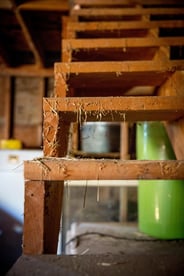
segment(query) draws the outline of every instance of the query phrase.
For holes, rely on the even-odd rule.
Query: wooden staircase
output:
[[[24,162],[25,183],[25,204],[23,250],[24,254],[35,254],[56,253],[59,233],[63,190],[65,180],[81,180],[162,179],[184,179],[184,150],[179,143],[184,137],[184,96],[183,92],[184,82],[184,61],[183,57],[184,37],[182,30],[184,26],[184,7],[175,3],[174,7],[165,4],[165,1],[151,1],[149,6],[145,0],[133,1],[76,0],[71,9],[70,16],[63,18],[62,47],[62,61],[55,64],[55,94],[53,98],[43,98],[43,136],[44,158]],[[178,160],[170,160],[156,161],[124,160],[123,156],[119,159],[113,159],[75,158],[69,155],[69,147],[76,149],[77,125],[87,121],[116,121],[124,123],[143,121],[164,121]],[[176,54],[172,55],[175,48]]]

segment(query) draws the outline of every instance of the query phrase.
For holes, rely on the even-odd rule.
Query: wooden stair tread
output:
[[[158,61],[144,61],[123,61],[91,62],[87,62],[55,63],[56,94],[59,95],[59,91],[61,88],[64,84],[66,89],[71,88],[103,87],[107,88],[114,87],[121,87],[148,86],[159,86],[175,71],[184,69],[184,60],[174,60],[166,62]]]
[[[74,0],[73,3],[74,5],[77,4],[84,6],[99,6],[103,5],[107,6],[116,5],[122,5],[120,4],[127,5],[131,5],[133,6],[138,4],[139,5],[156,5],[154,6],[160,5],[164,6],[165,5],[167,6],[172,5],[183,4],[183,1],[181,0],[166,0],[168,1],[162,0],[149,0],[149,2],[146,0],[124,0],[122,4],[122,0],[115,0],[117,1],[111,0]]]
[[[122,61],[143,60],[153,60],[159,48],[164,46],[166,47],[171,46],[180,46],[184,45],[184,37],[168,37],[160,38],[148,37],[146,38],[126,38],[96,39],[62,39],[62,53],[63,61],[73,61],[71,62],[82,61]],[[164,52],[163,54],[163,58],[165,61]]]
[[[102,30],[111,30],[111,31],[115,29],[121,30],[122,29],[142,29],[163,28],[183,28],[184,24],[183,20],[165,20],[145,21],[140,21],[134,22],[136,21],[122,22],[124,21],[118,22],[105,22],[101,21],[101,22],[96,21],[90,22],[78,22],[72,21],[69,16],[66,28],[69,30],[76,31],[82,31],[93,30],[98,31],[99,29]]]
[[[163,7],[158,9],[158,7],[152,8],[133,7],[131,8],[90,8],[76,9],[72,9],[70,14],[72,15],[85,16],[97,16],[102,15],[100,16],[111,15],[119,16],[126,15],[172,15],[184,14],[184,8],[169,8]]]
[[[66,31],[67,34],[66,37],[75,38],[98,38],[125,37],[144,37],[148,35],[151,30],[160,29],[171,29],[169,30],[182,29],[184,26],[184,20],[171,20],[143,21],[138,20],[135,24],[135,21],[129,21],[125,22],[121,21],[117,22],[102,22],[104,21],[98,22],[99,21],[93,22],[79,22],[71,21],[70,18],[67,18]]]
[[[159,47],[164,46],[180,46],[184,45],[184,37],[164,37],[160,38],[154,37],[146,37],[142,38],[125,38],[101,39],[71,39],[63,39],[62,42],[63,49],[64,51],[69,50],[77,49],[86,48],[88,49],[93,48],[97,48],[96,51],[99,48],[118,48],[123,47],[121,48],[131,47],[135,48],[136,47],[148,47],[155,46]]]
[[[152,121],[161,120],[175,120],[184,116],[184,96],[167,96],[163,97],[159,96],[139,96],[135,97],[98,97],[94,99],[94,97],[77,97],[69,98],[65,97],[61,98],[43,98],[43,108],[44,112],[53,112],[57,114],[59,113],[63,121],[93,121],[103,120],[106,121],[139,121],[154,120]]]
[[[79,159],[57,158],[46,158],[29,161],[24,161],[24,175],[25,179],[38,180],[47,180],[51,181],[66,180],[123,180],[139,179],[137,180],[146,179],[184,179],[184,160],[153,160],[149,161],[145,160],[123,160],[93,159]]]

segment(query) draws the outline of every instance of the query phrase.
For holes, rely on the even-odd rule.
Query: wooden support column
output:
[[[54,254],[57,252],[58,240],[58,236],[60,225],[60,215],[61,211],[63,190],[63,186],[60,181],[51,182],[47,181],[26,181],[25,184],[25,195],[24,218],[24,224],[23,247],[23,254]]]
[[[122,122],[121,125],[120,143],[120,158],[124,160],[129,159],[128,150],[128,141],[129,137],[128,132],[128,123],[126,122]],[[122,221],[120,222],[127,221],[128,203],[128,187],[124,186],[125,187],[120,187],[120,197],[119,220]]]
[[[183,160],[184,158],[184,119],[181,115],[181,117],[179,120],[175,120],[167,122],[165,122],[165,126],[172,145],[177,159],[179,160]],[[182,71],[176,71],[160,88],[158,91],[158,95],[163,96],[183,96],[184,94],[184,72]]]
[[[58,112],[54,111],[54,108],[53,111],[49,112],[44,112],[43,133],[43,139],[44,137],[43,144],[44,156],[49,157],[63,157],[67,155],[68,147],[69,130],[70,126],[70,122],[68,122],[62,121],[62,119]]]

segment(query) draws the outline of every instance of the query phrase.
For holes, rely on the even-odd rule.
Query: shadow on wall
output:
[[[23,225],[19,222],[17,221],[8,214],[2,210],[0,208],[0,275],[5,275],[7,272],[12,266],[16,261],[22,253],[22,235]]]

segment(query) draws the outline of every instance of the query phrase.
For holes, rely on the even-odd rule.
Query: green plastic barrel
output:
[[[140,180],[138,188],[138,222],[139,230],[144,233],[151,236],[162,239],[179,239],[184,238],[184,180]],[[142,160],[157,160],[176,159],[171,144],[164,126],[161,122],[143,122],[137,123],[136,134],[136,149],[137,159]]]

